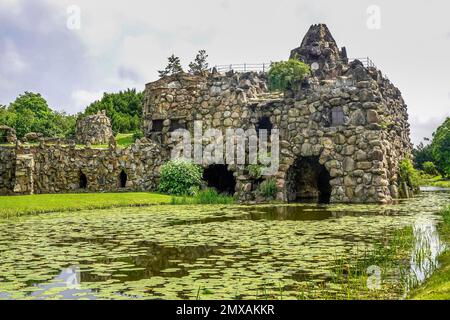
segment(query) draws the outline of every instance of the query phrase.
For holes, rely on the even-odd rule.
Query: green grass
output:
[[[421,286],[410,294],[410,298],[416,300],[450,300],[450,250],[448,249],[441,255],[439,259],[440,268]],[[442,240],[449,244],[450,238],[450,206],[442,211],[443,223],[441,224],[439,229]]]
[[[422,178],[421,185],[426,186],[430,186],[444,188],[450,188],[450,180],[447,180],[445,179],[441,176],[436,176],[434,177],[429,175],[423,174],[422,173]]]
[[[98,193],[96,194],[52,194],[24,196],[4,196],[0,197],[0,218],[7,218],[30,214],[44,213],[66,211],[75,211],[89,209],[104,209],[118,207],[145,206],[163,204],[170,204],[173,197],[154,193]]]
[[[134,134],[121,134],[119,133],[116,137],[116,141],[118,146],[125,147],[134,144],[135,140],[134,138]]]

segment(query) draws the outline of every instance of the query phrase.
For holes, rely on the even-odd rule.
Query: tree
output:
[[[164,70],[158,72],[161,78],[167,76],[177,74],[183,72],[183,67],[182,69],[180,58],[172,54],[168,59],[168,64]]]
[[[440,173],[444,176],[450,177],[450,116],[444,122],[437,130],[433,136],[433,140],[431,145],[431,149],[434,161]]]
[[[434,162],[434,158],[432,152],[431,144],[424,145],[423,141],[412,151],[414,158],[414,164],[416,169],[423,170],[423,164],[426,162]]]
[[[105,110],[107,115],[111,120],[114,133],[132,133],[140,130],[140,126],[143,106],[143,92],[137,92],[136,89],[128,89],[125,91],[121,91],[117,93],[105,93],[101,100],[93,102],[92,104],[87,107],[85,111],[80,117],[95,114],[100,111]]]
[[[26,92],[19,96],[10,106],[10,111],[20,114],[27,110],[31,111],[36,117],[40,118],[44,118],[53,112],[49,107],[46,100],[38,93]]]
[[[310,68],[307,64],[295,59],[291,59],[286,61],[272,63],[271,68],[268,74],[269,89],[272,91],[277,90],[285,91],[291,87],[294,83],[302,81],[306,75],[310,73]]]
[[[26,92],[17,98],[14,102],[10,104],[8,108],[0,107],[0,124],[4,124],[15,129],[18,137],[21,138],[26,134],[30,132],[40,133],[47,137],[67,137],[73,135],[75,128],[75,117],[54,111],[49,107],[47,101],[38,93]]]
[[[205,50],[200,50],[196,56],[195,60],[189,64],[189,68],[190,68],[189,72],[193,74],[202,74],[209,69],[209,65],[207,62],[208,55],[207,55]]]

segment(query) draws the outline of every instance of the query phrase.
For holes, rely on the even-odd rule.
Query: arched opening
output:
[[[327,169],[319,163],[319,157],[302,157],[295,161],[289,170],[287,176],[287,194],[289,202],[309,202],[330,203],[331,194],[330,175]]]
[[[220,193],[225,193],[231,195],[235,193],[236,184],[236,180],[233,174],[233,172],[229,171],[226,165],[212,165],[205,169],[204,173],[203,178],[209,187],[216,189]]]
[[[82,172],[80,170],[79,179],[79,185],[80,189],[86,189],[88,185],[88,181],[86,175]]]
[[[273,125],[269,117],[265,116],[263,116],[259,121],[257,125],[256,130],[259,137],[260,130],[267,130],[267,134],[270,139],[272,128],[273,130]]]
[[[122,170],[119,176],[119,184],[120,188],[126,188],[126,184],[127,184],[128,177],[125,171],[123,170]]]

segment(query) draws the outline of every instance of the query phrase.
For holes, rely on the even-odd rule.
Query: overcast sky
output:
[[[326,23],[340,46],[346,46],[349,57],[370,57],[402,92],[409,109],[413,140],[416,144],[424,137],[429,137],[446,116],[450,116],[450,18],[450,2],[446,0],[387,1],[375,0],[271,0],[123,0],[0,0],[0,104],[8,104],[25,91],[40,92],[54,109],[75,113],[81,111],[91,102],[101,97],[103,92],[111,92],[132,88],[143,89],[145,84],[157,78],[157,70],[165,67],[167,56],[173,53],[181,57],[185,67],[199,49],[207,49],[211,65],[237,63],[260,63],[287,59],[291,49],[297,47],[311,24]],[[73,4],[80,9],[80,23],[78,28],[77,10],[73,11]]]

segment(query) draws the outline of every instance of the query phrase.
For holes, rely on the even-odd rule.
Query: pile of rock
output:
[[[79,144],[89,144],[93,145],[108,144],[109,141],[113,134],[111,123],[111,121],[107,115],[106,116],[106,111],[101,111],[96,114],[81,119],[77,122],[76,133],[76,139]]]

